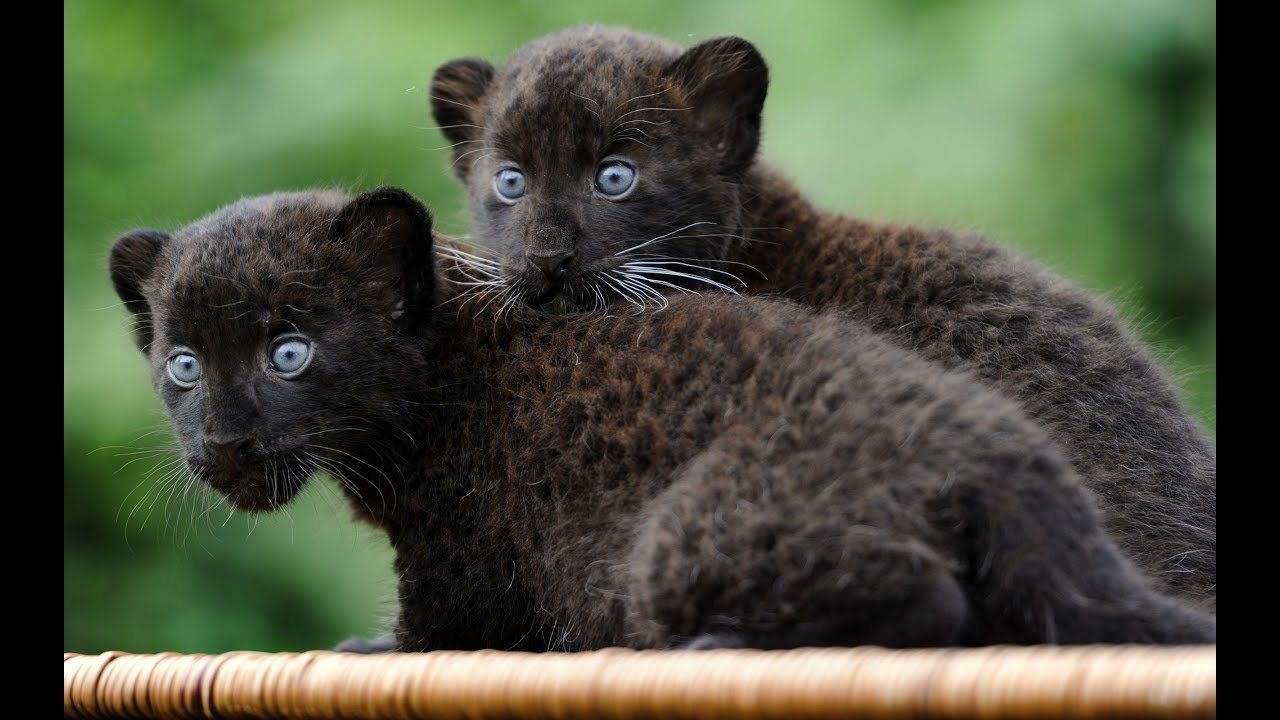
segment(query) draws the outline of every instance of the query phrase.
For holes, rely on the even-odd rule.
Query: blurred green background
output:
[[[441,231],[460,234],[468,229],[460,191],[446,171],[447,145],[426,114],[424,83],[438,63],[474,54],[497,61],[538,35],[584,21],[627,25],[688,44],[720,34],[739,34],[756,43],[772,66],[763,151],[825,206],[878,217],[973,228],[1027,252],[1121,305],[1175,371],[1189,400],[1210,429],[1214,428],[1216,340],[1216,22],[1211,1],[1083,0],[1076,2],[604,2],[600,0],[336,3],[139,2],[70,0],[64,4],[64,648],[80,652],[290,650],[326,647],[352,633],[375,633],[394,610],[390,552],[376,531],[353,523],[328,480],[313,485],[284,515],[255,518],[209,511],[211,494],[165,482],[171,437],[105,272],[105,253],[115,236],[138,225],[175,229],[243,195],[324,185],[360,190],[387,183],[404,186],[434,206]]]

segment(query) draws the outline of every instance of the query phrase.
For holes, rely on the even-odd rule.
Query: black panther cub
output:
[[[966,370],[1013,400],[1048,432],[1098,499],[1105,527],[1154,580],[1208,607],[1216,605],[1216,448],[1186,407],[1165,371],[1110,307],[1036,264],[976,235],[875,222],[819,210],[788,179],[758,158],[761,116],[769,80],[766,63],[752,44],[735,36],[711,39],[686,50],[659,38],[616,28],[582,26],[550,35],[520,49],[498,69],[478,58],[455,59],[436,70],[430,90],[433,115],[455,148],[453,168],[465,184],[477,235],[501,260],[500,281],[509,296],[556,313],[597,309],[613,298],[656,307],[677,291],[713,291],[745,283],[744,293],[787,297],[809,306],[839,310],[946,367]]]
[[[173,234],[141,229],[119,237],[110,253],[110,277],[138,321],[136,334],[191,471],[245,511],[281,508],[317,470],[337,476],[356,509],[390,536],[399,580],[398,649],[792,646],[866,643],[899,646],[995,643],[1215,642],[1216,620],[1155,591],[1101,529],[1090,496],[1053,443],[1010,402],[850,324],[787,302],[735,297],[675,298],[664,313],[547,317],[512,305],[504,315],[493,293],[464,291],[469,269],[454,260],[463,250],[433,240],[429,212],[405,191],[387,187],[352,198],[337,191],[283,193],[239,201]]]

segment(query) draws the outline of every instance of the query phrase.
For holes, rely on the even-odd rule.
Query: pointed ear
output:
[[[109,254],[109,274],[115,290],[127,309],[133,314],[135,322],[134,336],[136,344],[145,353],[152,339],[152,327],[149,305],[141,289],[144,282],[151,277],[163,246],[171,237],[166,233],[151,229],[135,229],[119,237],[113,244]]]
[[[351,249],[367,272],[368,285],[383,298],[388,313],[404,330],[413,327],[425,311],[429,309],[435,293],[435,277],[432,246],[432,219],[428,210],[408,192],[396,187],[384,187],[360,195],[349,203],[334,220],[330,232],[333,239]]]
[[[480,58],[463,58],[453,60],[439,67],[434,73],[428,92],[432,115],[446,138],[453,146],[453,169],[460,179],[465,179],[471,163],[465,160],[464,154],[476,148],[472,142],[480,139],[480,107],[483,98],[496,72],[491,64]]]
[[[722,153],[724,174],[738,175],[746,171],[753,160],[759,143],[762,110],[768,86],[768,70],[764,59],[751,43],[741,38],[730,36],[707,40],[687,50],[664,70],[664,75],[680,88],[699,132]]]

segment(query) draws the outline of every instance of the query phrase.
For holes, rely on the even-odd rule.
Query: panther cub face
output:
[[[502,263],[492,274],[508,295],[534,307],[556,313],[597,309],[620,297],[641,306],[664,303],[663,294],[725,290],[740,287],[742,269],[726,259],[742,240],[740,185],[756,156],[769,73],[762,57],[748,41],[734,37],[715,38],[685,50],[657,38],[616,28],[582,27],[556,33],[523,47],[499,69],[476,57],[453,60],[436,69],[430,91],[433,116],[454,148],[453,169],[466,186],[476,233]]]
[[[163,402],[192,475],[221,492],[238,510],[269,511],[288,503],[316,470],[328,470],[359,496],[366,488],[375,500],[388,481],[379,466],[397,451],[370,443],[404,415],[403,394],[395,391],[423,368],[423,344],[413,332],[432,293],[430,216],[416,200],[399,190],[383,189],[354,198],[335,191],[283,193],[238,201],[173,234],[147,229],[130,231],[116,240],[110,252],[110,275],[117,292],[136,319],[135,340],[150,363],[153,385]]]

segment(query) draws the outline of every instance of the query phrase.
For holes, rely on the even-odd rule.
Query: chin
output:
[[[249,512],[271,512],[279,509],[290,502],[297,493],[297,489],[287,492],[278,491],[274,492],[258,487],[243,489],[229,493],[224,493],[231,505],[238,510]]]
[[[557,315],[570,314],[588,311],[591,307],[584,307],[570,294],[561,290],[550,293],[537,301],[535,307],[541,311]]]
[[[585,313],[601,310],[607,305],[623,298],[606,286],[596,285],[584,280],[570,280],[568,284],[545,285],[535,294],[530,295],[525,304],[535,310],[554,315]],[[592,287],[600,288],[598,292],[589,288]]]
[[[271,512],[288,504],[300,491],[306,480],[305,474],[290,472],[278,472],[270,476],[262,469],[250,469],[228,474],[225,470],[210,472],[206,470],[195,474],[225,497],[236,510],[247,512]]]

